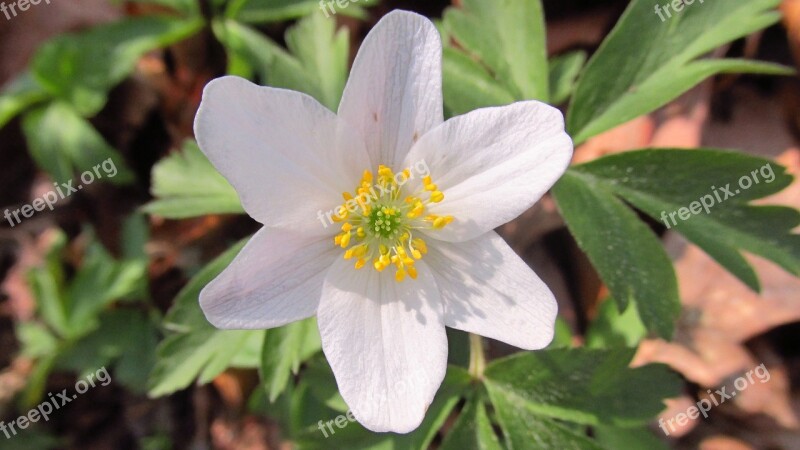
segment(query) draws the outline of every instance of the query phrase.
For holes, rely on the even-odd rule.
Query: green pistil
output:
[[[391,238],[396,237],[400,233],[400,229],[402,225],[401,212],[395,207],[392,214],[392,208],[380,205],[373,209],[369,216],[367,224],[370,233],[385,238]]]

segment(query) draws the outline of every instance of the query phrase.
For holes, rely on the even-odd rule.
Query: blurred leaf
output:
[[[207,383],[230,366],[237,353],[243,344],[254,338],[263,340],[264,331],[224,331],[216,329],[206,319],[199,305],[198,299],[201,289],[226,268],[243,246],[246,241],[241,241],[203,268],[178,294],[173,305],[164,320],[164,326],[168,333],[167,337],[158,346],[156,364],[149,381],[149,396],[154,397],[163,396],[187,387],[196,379],[201,383]]]
[[[444,12],[444,24],[458,43],[490,68],[497,78],[518,99],[532,99],[547,101],[549,93],[549,80],[544,16],[540,0],[501,0],[497,1],[463,0],[461,8],[450,7]]]
[[[533,414],[589,425],[604,424],[627,426],[645,424],[665,408],[662,400],[679,396],[682,384],[681,379],[666,366],[657,364],[631,369],[627,367],[635,353],[635,349],[598,350],[582,348],[549,350],[530,353],[521,353],[490,363],[485,372],[485,386],[498,412],[511,407],[516,415],[526,410]]]
[[[800,223],[800,214],[796,209],[776,206],[752,206],[747,202],[775,194],[791,184],[793,178],[779,165],[769,160],[733,152],[703,149],[689,151],[660,149],[627,152],[602,158],[573,168],[571,172],[589,184],[614,193],[655,219],[672,228],[700,247],[735,276],[755,290],[760,289],[756,273],[740,253],[746,251],[769,259],[795,275],[800,275],[800,235],[791,233]],[[744,177],[753,185],[748,190],[741,184]],[[700,202],[705,197],[706,204],[712,204],[707,213]],[[690,216],[689,220],[680,220],[679,211]]]
[[[793,72],[779,65],[736,60],[696,60],[701,56],[722,45],[765,28],[779,21],[781,15],[774,9],[781,0],[754,0],[743,2],[709,2],[701,5],[687,6],[682,12],[663,23],[654,10],[653,2],[648,0],[632,0],[623,16],[588,64],[578,84],[567,118],[568,130],[577,143],[659,108],[707,78],[720,73],[745,73],[788,74]]]
[[[95,372],[102,367],[113,370],[113,380],[137,393],[145,393],[147,376],[154,366],[156,345],[158,341],[158,330],[155,323],[140,311],[129,309],[120,309],[101,314],[98,328],[68,347],[58,355],[57,368],[75,371],[82,377]]]
[[[58,343],[57,338],[50,333],[45,326],[34,322],[21,322],[16,325],[16,334],[21,346],[21,355],[33,359],[45,356],[54,353],[57,349]]]
[[[8,122],[28,108],[38,103],[46,100],[50,97],[47,91],[42,88],[31,75],[29,72],[25,72],[8,84],[5,87],[0,93],[0,128],[3,128]]]
[[[513,103],[516,99],[503,84],[495,80],[485,67],[460,51],[450,48],[445,48],[443,55],[443,91],[444,99],[449,115],[454,116],[464,114],[479,108],[504,105]]]
[[[618,303],[621,310],[634,303],[645,325],[661,337],[668,338],[672,335],[675,321],[680,313],[680,306],[677,283],[673,266],[660,241],[648,226],[644,224],[632,210],[616,197],[609,187],[570,168],[554,187],[553,192],[563,217],[580,248],[585,252]]]
[[[203,24],[202,18],[178,19],[154,16],[123,20],[99,26],[78,34],[61,35],[45,43],[36,53],[31,66],[34,76],[52,94],[68,102],[83,116],[90,117],[100,111],[106,103],[109,90],[125,79],[134,69],[139,58],[149,51],[170,45],[199,31]]]
[[[292,323],[282,327],[266,331],[261,364],[261,376],[271,402],[274,402],[285,389],[292,374],[297,374],[301,363],[321,350],[321,343],[315,317]]]
[[[600,306],[597,316],[591,323],[586,335],[586,346],[592,348],[636,347],[647,335],[647,330],[639,317],[635,308],[629,306],[624,313],[620,313],[616,302],[611,299],[606,299]]]
[[[465,405],[453,427],[446,436],[440,450],[461,450],[465,449],[484,450],[501,450],[503,449],[493,429],[484,404],[477,396],[473,396]]]
[[[363,19],[367,16],[364,8],[378,4],[380,0],[338,0],[346,6],[340,7],[337,1],[324,0],[322,3],[318,0],[234,0],[229,3],[226,13],[227,17],[246,22],[280,22],[300,18],[317,12],[325,15],[328,20],[335,21],[334,14],[341,13],[345,15]]]
[[[142,292],[147,280],[147,262],[139,260],[129,261],[116,261],[97,240],[92,236],[83,256],[82,264],[71,282],[67,292],[66,308],[68,312],[68,319],[69,337],[81,336],[97,326],[98,314],[114,301],[119,300],[130,299],[133,294]]]
[[[593,432],[598,442],[602,443],[607,449],[637,449],[660,450],[669,450],[670,446],[653,434],[650,430],[645,427],[635,428],[622,428],[607,426],[593,426]]]
[[[39,167],[47,171],[51,178],[60,184],[74,182],[71,186],[80,190],[84,184],[77,176],[78,172],[90,172],[93,182],[108,182],[120,185],[128,184],[134,180],[134,175],[127,167],[121,155],[112,147],[105,140],[89,122],[81,117],[69,106],[60,102],[54,102],[25,114],[22,124],[31,155]],[[62,189],[63,195],[70,195],[67,188]]]
[[[236,192],[228,182],[213,166],[200,150],[196,142],[187,140],[180,152],[175,152],[164,158],[155,165],[152,172],[151,194],[156,198],[141,209],[147,213],[171,219],[179,219],[212,214],[240,214],[244,212]]]
[[[141,3],[164,6],[164,7],[169,8],[189,16],[196,16],[200,15],[199,4],[196,0],[127,0],[128,2]]]
[[[261,82],[269,86],[290,89],[311,95],[331,110],[336,110],[344,88],[348,73],[349,38],[346,30],[335,31],[335,21],[326,19],[317,13],[302,20],[285,34],[290,53],[258,32],[244,25],[232,21],[215,22],[213,28],[218,38],[237,62],[240,72],[244,63],[254,72],[260,76]]]
[[[574,51],[554,58],[550,60],[550,71],[549,76],[550,84],[550,103],[557,105],[561,104],[568,100],[574,91],[577,78],[587,59],[587,54],[583,51]]]

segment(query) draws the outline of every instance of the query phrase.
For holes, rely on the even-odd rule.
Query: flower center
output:
[[[355,259],[354,268],[361,269],[370,261],[373,268],[381,273],[392,264],[395,268],[395,278],[399,283],[408,276],[415,280],[418,274],[413,264],[427,253],[426,241],[414,235],[420,230],[427,229],[440,230],[455,219],[451,216],[439,216],[425,213],[427,206],[444,200],[444,195],[432,181],[430,176],[425,176],[422,181],[423,188],[413,193],[406,192],[405,184],[414,177],[409,169],[395,174],[390,168],[382,165],[378,167],[376,181],[371,171],[365,169],[360,185],[355,189],[355,196],[349,192],[342,193],[345,203],[337,208],[332,220],[342,223],[341,232],[334,239],[334,244],[344,249],[344,259]]]

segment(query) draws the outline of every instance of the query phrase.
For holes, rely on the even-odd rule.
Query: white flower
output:
[[[395,11],[383,18],[366,38],[357,56],[337,116],[303,93],[254,85],[238,77],[223,77],[207,84],[194,127],[201,149],[238,192],[246,212],[263,225],[226,270],[201,291],[200,304],[210,323],[224,329],[260,329],[277,327],[316,315],[324,351],[343,397],[360,423],[374,431],[408,432],[419,426],[447,370],[446,326],[497,339],[524,349],[543,349],[552,339],[557,308],[551,291],[493,230],[529,209],[563,174],[572,156],[572,142],[564,130],[563,115],[556,109],[534,100],[480,110],[443,122],[441,39],[431,21],[414,13]],[[335,223],[319,222],[332,211]]]

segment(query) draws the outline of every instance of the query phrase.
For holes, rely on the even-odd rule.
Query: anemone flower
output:
[[[572,156],[572,141],[564,130],[564,117],[557,109],[537,101],[519,102],[508,106],[482,109],[444,121],[442,91],[442,43],[432,22],[414,13],[395,11],[385,16],[367,36],[356,58],[337,115],[304,93],[255,85],[239,77],[221,77],[208,84],[194,125],[200,148],[237,191],[247,213],[263,225],[230,265],[200,293],[200,304],[209,322],[222,329],[269,329],[316,315],[323,348],[342,395],[357,420],[369,430],[404,433],[417,429],[446,373],[448,347],[445,326],[496,339],[523,349],[541,349],[552,340],[557,307],[552,292],[492,229],[510,221],[529,208],[562,176]]]

